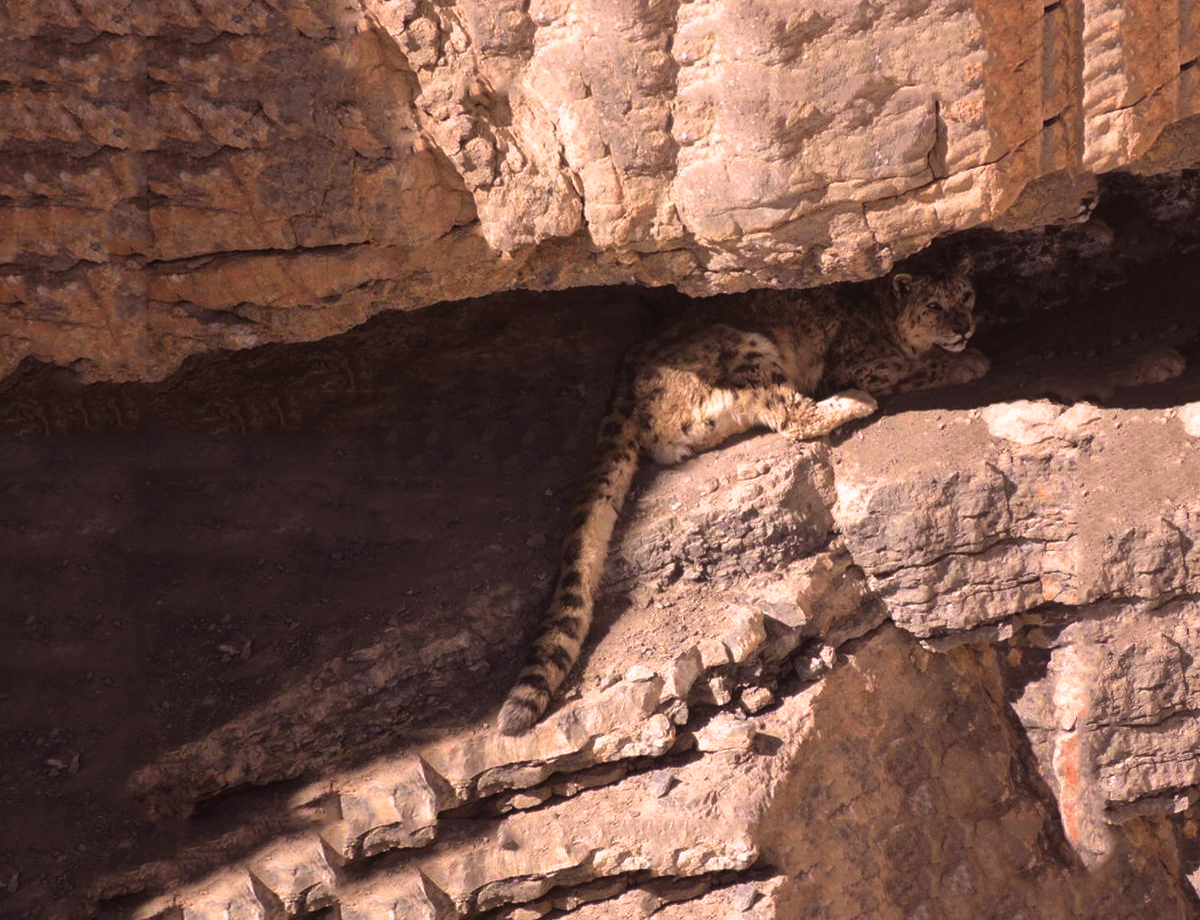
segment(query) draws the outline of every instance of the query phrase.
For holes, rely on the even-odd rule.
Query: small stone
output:
[[[737,718],[729,713],[718,713],[709,723],[696,731],[697,746],[700,751],[711,752],[733,750],[749,750],[753,744],[754,738],[757,733],[755,725],[751,722]]]
[[[706,670],[730,663],[731,659],[729,650],[724,643],[711,638],[707,638],[700,641],[696,647],[700,656],[702,669]]]
[[[732,903],[738,910],[745,911],[749,910],[758,899],[760,894],[758,887],[750,883],[744,883],[734,887],[732,894]]]
[[[737,465],[736,478],[740,481],[747,481],[755,479],[763,475],[767,471],[762,467],[766,466],[755,463],[745,463]]]
[[[625,680],[633,683],[644,682],[653,679],[656,675],[655,671],[645,665],[637,664],[629,668],[625,673]]]
[[[521,810],[537,807],[550,798],[552,791],[548,786],[534,789],[518,792],[504,798],[498,805],[500,811]]]
[[[499,920],[536,920],[546,914],[552,909],[553,905],[549,899],[515,906],[498,914]]]
[[[673,700],[665,711],[665,716],[675,725],[680,726],[687,723],[689,716],[689,712],[687,704],[681,700]]]
[[[675,658],[667,670],[663,691],[664,697],[686,698],[693,684],[704,668],[699,648],[693,647],[683,654]]]
[[[732,700],[732,694],[728,675],[718,674],[694,685],[690,700],[700,705],[725,706]]]
[[[733,662],[743,662],[761,646],[767,637],[762,615],[755,611],[740,611],[735,620],[735,627],[731,634],[725,638],[724,643]]]
[[[508,851],[514,851],[519,849],[520,845],[507,824],[501,824],[498,834],[498,842],[501,848]]]
[[[604,764],[570,775],[552,783],[550,787],[555,795],[570,797],[584,790],[613,784],[621,780],[627,774],[627,766],[622,760],[614,763]]]
[[[776,703],[776,697],[768,688],[756,686],[743,689],[741,693],[741,704],[748,714],[756,714]]]
[[[818,680],[831,669],[836,660],[837,654],[835,648],[823,643],[820,648],[802,653],[793,660],[793,668],[796,674],[801,680],[808,681]]]
[[[648,775],[648,791],[657,798],[662,798],[666,796],[677,782],[677,779],[671,771],[663,769],[664,770],[657,770]]]
[[[696,747],[696,737],[691,731],[683,731],[677,735],[671,747],[667,753],[670,755],[675,755],[687,752]]]
[[[664,901],[652,892],[644,890],[636,890],[625,896],[624,903],[628,903],[628,918],[648,918],[663,905]]]

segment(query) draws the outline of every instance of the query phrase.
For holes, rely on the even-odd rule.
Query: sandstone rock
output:
[[[1054,432],[1073,438],[1079,414],[1059,425],[1063,413],[1045,403],[1031,408],[994,407],[988,411],[990,430],[1002,434],[1006,447],[984,446],[971,426],[937,433],[938,449],[976,458],[967,469],[927,466],[918,476],[902,482],[886,481],[861,468],[839,480],[838,516],[848,547],[898,624],[922,637],[965,630],[1049,603],[1078,604],[1124,594],[1145,598],[1196,590],[1180,541],[1189,546],[1194,510],[1187,499],[1173,508],[1154,494],[1125,489],[1122,484],[1139,480],[1142,458],[1150,454],[1180,457],[1179,482],[1200,471],[1181,438],[1150,413],[1132,414],[1124,424],[1108,413],[1104,425],[1094,409],[1087,409],[1091,436],[1075,445]],[[920,546],[916,554],[898,552],[900,547]]]
[[[338,876],[335,869],[331,866],[327,851],[318,838],[298,837],[275,844],[260,853],[252,863],[250,870],[254,879],[278,898],[285,912],[291,915],[313,912],[337,903]]]
[[[347,890],[340,899],[338,909],[347,920],[370,920],[382,916],[411,917],[415,920],[440,920],[447,915],[448,901],[446,894],[435,887],[428,879],[418,875],[406,874],[387,883],[374,885],[365,890]]]
[[[521,810],[536,807],[542,804],[554,793],[550,787],[542,787],[529,791],[524,791],[502,796],[495,806],[497,813],[504,813],[514,810]]]
[[[697,747],[701,752],[732,751],[745,751],[751,748],[756,732],[756,726],[750,721],[739,719],[727,713],[719,713],[714,719],[696,731]]]
[[[396,637],[332,660],[318,675],[323,689],[293,687],[151,763],[140,778],[151,800],[185,812],[207,797],[236,817],[239,797],[219,798],[225,791],[301,774],[309,784],[271,814],[279,827],[263,835],[184,854],[113,886],[152,898],[142,917],[243,911],[249,916],[337,910],[345,917],[538,917],[555,910],[577,918],[862,916],[1189,917],[1194,913],[1195,803],[1200,797],[1196,686],[1200,466],[1184,412],[1196,394],[1196,371],[1111,400],[1062,405],[1025,391],[1026,370],[1000,363],[996,375],[968,388],[896,397],[873,422],[829,442],[799,446],[776,436],[750,437],[671,469],[643,471],[617,531],[590,641],[579,668],[547,717],[521,739],[499,737],[484,718],[387,735],[392,747],[354,769],[331,765],[327,749],[354,741],[346,721],[405,674],[436,708],[437,675],[456,677],[475,664],[476,635],[455,622],[447,634],[432,630],[405,658]],[[746,719],[740,709],[755,697],[775,700]],[[495,669],[485,692],[504,694]]]
[[[1186,433],[1191,436],[1200,438],[1200,403],[1191,403],[1177,408],[1177,416],[1180,420]]]
[[[699,646],[695,646],[675,659],[667,672],[664,684],[664,695],[681,699],[687,699],[695,680],[706,668]]]
[[[740,695],[741,704],[747,713],[755,714],[772,705],[776,702],[776,697],[769,689],[762,687],[752,687],[742,691]]]
[[[256,885],[254,877],[244,869],[233,869],[215,875],[188,892],[184,914],[202,920],[230,917],[248,918],[252,920],[265,920],[270,909],[260,896],[261,889]],[[144,906],[133,914],[135,920],[154,920],[168,916],[172,913],[179,914],[180,908],[174,900],[159,899]],[[264,897],[269,899],[270,895],[264,893]]]
[[[459,803],[456,796],[437,793],[446,787],[446,781],[438,776],[417,756],[393,762],[352,780],[336,793],[339,819],[325,826],[322,837],[346,859],[358,854],[371,855],[392,848],[423,846],[435,837],[438,812]]]
[[[1097,175],[1120,168],[1158,174],[1196,164],[1196,43],[1168,9],[1121,2],[995,9],[983,2],[918,4],[900,14],[854,5],[825,9],[731,0],[695,7],[593,0],[578,9],[554,0],[530,6],[474,0],[453,7],[368,0],[353,10],[327,0],[293,0],[275,5],[149,8],[21,4],[3,15],[11,45],[0,112],[4,123],[0,262],[13,267],[0,282],[0,378],[27,355],[75,368],[84,379],[162,379],[191,353],[329,336],[378,313],[516,288],[542,289],[637,282],[701,294],[872,277],[942,234],[987,224],[1011,230],[1086,217],[1095,201]]]
[[[1030,729],[1043,772],[1057,792],[1068,836],[1094,863],[1108,856],[1116,842],[1107,825],[1120,824],[1145,814],[1169,814],[1189,808],[1200,783],[1200,762],[1195,755],[1200,735],[1193,717],[1191,652],[1197,641],[1194,634],[1195,600],[1173,601],[1153,611],[1136,604],[1107,604],[1098,607],[1101,617],[1068,624],[1054,640],[1045,677],[1028,684],[1015,709]]]
[[[608,785],[617,781],[625,776],[627,768],[625,762],[599,765],[590,769],[573,773],[564,779],[553,783],[551,787],[555,795],[567,797],[575,795],[586,789]]]
[[[846,665],[834,669],[811,698],[811,728],[795,755],[804,765],[776,788],[760,827],[765,839],[779,841],[764,849],[763,859],[790,879],[775,898],[780,917],[818,902],[830,917],[858,917],[866,904],[882,916],[1011,914],[1035,917],[1066,917],[1097,914],[1134,917],[1145,910],[1127,888],[1142,869],[1118,855],[1097,872],[1068,871],[996,889],[987,880],[1012,877],[1015,867],[1028,865],[1048,842],[1042,835],[1054,804],[1019,792],[1022,768],[1011,742],[1012,723],[1000,695],[1001,671],[992,652],[958,648],[942,654],[925,653],[895,630],[887,626],[859,644]],[[1153,894],[1156,914],[1187,917],[1186,894],[1167,871]],[[834,725],[844,752],[826,758],[812,740]],[[955,816],[968,813],[973,817],[964,824]]]

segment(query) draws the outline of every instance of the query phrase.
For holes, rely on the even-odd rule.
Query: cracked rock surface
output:
[[[28,356],[74,369],[86,381],[161,380],[190,355],[336,335],[378,313],[512,290],[621,284],[670,285],[695,295],[876,277],[938,236],[974,227],[1023,230],[1086,217],[1107,175],[1118,169],[1151,176],[1197,166],[1200,33],[1194,1],[1076,0],[1046,4],[967,0],[804,4],[793,0],[533,0],[360,0],[258,0],[153,4],[91,0],[47,4],[18,0],[1,10],[0,124],[0,377]]]
[[[17,744],[4,746],[0,907],[7,915],[195,920],[236,917],[611,918],[1195,917],[1200,909],[1198,654],[1200,430],[1192,268],[1183,259],[1085,302],[999,317],[977,340],[996,359],[991,374],[969,386],[898,396],[827,443],[753,435],[675,467],[643,470],[618,525],[593,635],[555,710],[525,737],[501,737],[491,723],[549,588],[571,484],[586,460],[612,367],[651,305],[610,291],[475,304],[383,318],[327,343],[262,350],[215,360],[165,385],[74,385],[52,374],[17,381],[3,434],[5,578],[14,615],[0,621],[16,680],[0,699]]]

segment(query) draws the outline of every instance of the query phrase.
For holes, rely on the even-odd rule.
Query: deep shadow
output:
[[[0,385],[0,577],[7,588],[0,644],[8,653],[0,699],[0,765],[22,802],[21,833],[7,833],[14,865],[21,849],[68,849],[100,838],[115,841],[103,854],[88,854],[89,870],[101,875],[216,841],[224,831],[222,803],[209,804],[206,819],[152,824],[125,788],[134,770],[230,722],[276,704],[290,713],[229,750],[231,760],[258,744],[264,765],[246,783],[307,777],[490,718],[520,662],[557,568],[565,505],[587,461],[621,354],[659,318],[689,307],[670,290],[586,289],[553,294],[511,294],[377,317],[342,335],[318,342],[193,358],[162,383],[80,385],[69,372],[29,361]],[[1119,286],[1053,308],[1014,312],[981,284],[982,328],[975,343],[994,359],[993,373],[974,385],[898,396],[883,403],[883,412],[968,408],[1023,398],[1091,399],[1123,407],[1161,408],[1200,399],[1200,368],[1194,363],[1177,379],[1144,387],[1113,386],[1111,376],[1153,350],[1173,347],[1195,359],[1200,272],[1181,254]],[[258,831],[225,848],[233,856],[275,832],[284,807],[276,794],[251,790],[237,799],[263,811]],[[178,764],[182,800],[222,792],[187,778],[188,762]],[[597,611],[596,641],[624,610],[621,595]],[[381,685],[366,678],[380,659],[396,665]],[[78,889],[78,880],[63,874],[62,889]]]
[[[1200,399],[1200,370],[1195,359],[1200,348],[1200,311],[1195,304],[1200,293],[1200,266],[1191,254],[1171,257],[1134,275],[1129,282],[1110,289],[1090,292],[1085,298],[1016,317],[986,311],[998,308],[986,289],[979,290],[981,328],[972,342],[993,360],[988,376],[970,385],[902,394],[881,403],[885,413],[930,409],[971,409],[1002,401],[1048,399],[1065,405],[1084,400],[1111,407],[1161,409]],[[1149,381],[1151,369],[1162,364],[1161,355],[1173,349],[1188,361],[1184,373],[1163,382],[1129,385],[1143,366]]]
[[[633,290],[607,289],[556,295],[520,294],[382,316],[332,340],[196,358],[163,383],[78,386],[67,372],[29,362],[0,386],[4,407],[0,438],[0,576],[6,588],[0,645],[6,651],[0,715],[4,736],[0,767],[27,803],[41,802],[38,827],[5,837],[16,847],[68,848],[105,838],[114,845],[88,859],[97,876],[203,845],[227,832],[217,802],[202,820],[153,824],[125,788],[133,771],[225,724],[286,700],[277,721],[226,750],[231,762],[257,744],[268,767],[258,783],[359,762],[410,741],[486,720],[513,676],[557,564],[557,548],[574,479],[584,467],[621,353],[653,311]],[[257,828],[226,849],[233,856],[272,834],[284,806],[271,797]],[[185,763],[178,764],[180,797],[220,790],[196,784]],[[381,688],[364,678],[381,661],[393,667]]]

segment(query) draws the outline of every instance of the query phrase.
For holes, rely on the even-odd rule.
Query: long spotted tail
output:
[[[613,528],[638,465],[639,441],[631,386],[624,380],[602,425],[592,465],[574,498],[555,592],[528,660],[507,697],[499,717],[500,730],[507,735],[518,735],[529,729],[545,711],[552,696],[576,662],[591,625],[596,591],[603,571]]]

